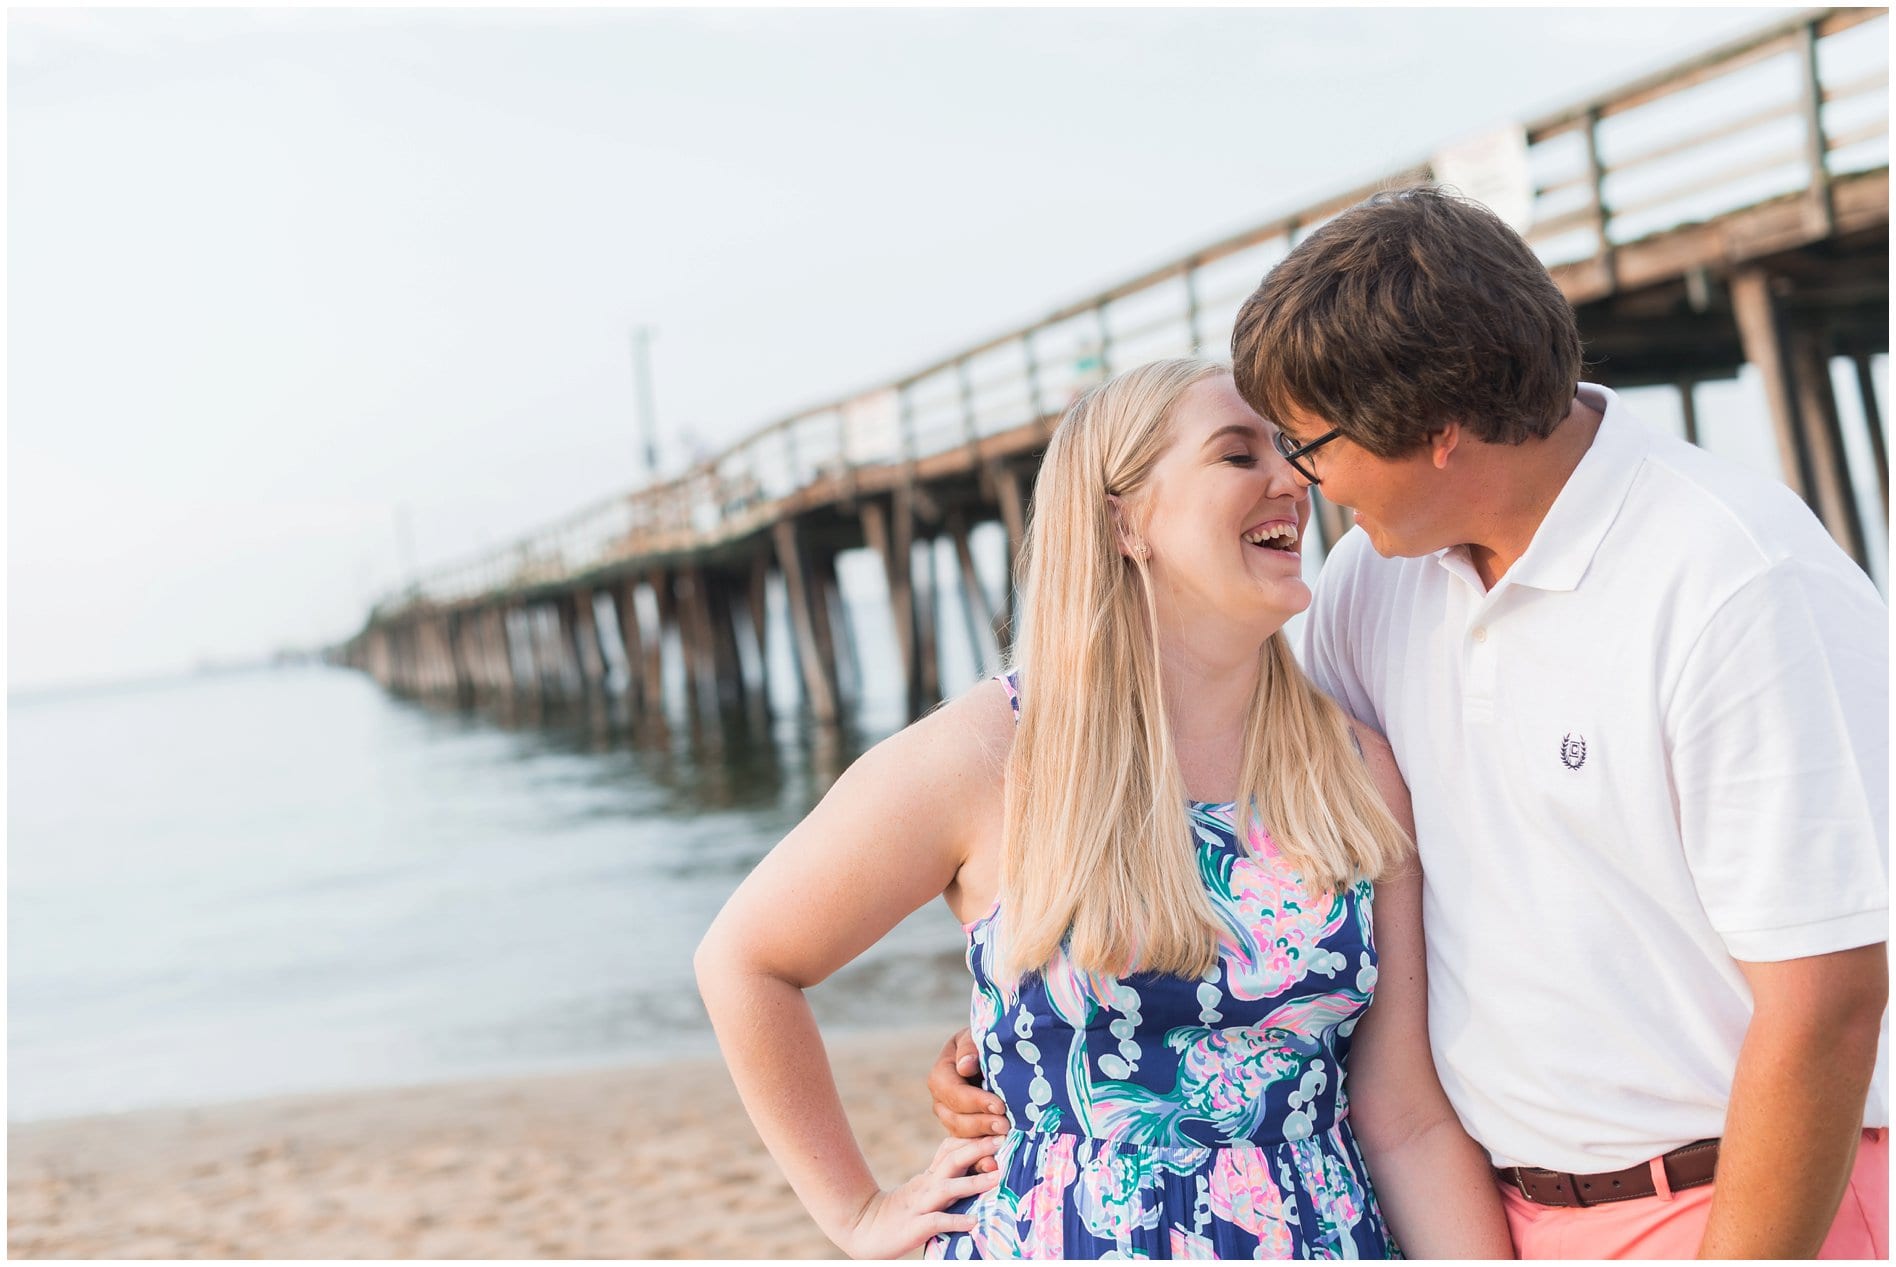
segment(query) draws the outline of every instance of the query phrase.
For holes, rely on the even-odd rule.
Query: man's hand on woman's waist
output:
[[[963,1029],[948,1040],[926,1078],[936,1115],[950,1135],[971,1140],[1005,1133],[1010,1129],[1002,1101],[982,1085],[978,1052],[969,1029]],[[997,1169],[997,1162],[990,1156],[982,1156],[976,1166],[977,1172]]]

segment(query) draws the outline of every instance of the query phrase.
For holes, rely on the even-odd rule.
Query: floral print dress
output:
[[[1062,956],[1009,993],[996,982],[996,911],[969,927],[967,961],[974,977],[972,1028],[988,1087],[1004,1101],[1011,1127],[998,1156],[1001,1186],[950,1208],[977,1218],[973,1232],[936,1237],[926,1246],[929,1258],[1397,1258],[1349,1126],[1344,1074],[1352,1030],[1370,1001],[1378,972],[1371,930],[1372,890],[1364,881],[1336,895],[1311,895],[1262,826],[1250,823],[1240,844],[1234,805],[1193,803],[1188,810],[1203,883],[1226,928],[1218,965],[1199,980],[1147,973],[1114,978],[1079,972]],[[1017,684],[1004,678],[1018,716]]]

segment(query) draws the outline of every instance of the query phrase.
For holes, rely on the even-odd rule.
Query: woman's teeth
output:
[[[1285,551],[1293,551],[1297,548],[1299,539],[1296,526],[1285,523],[1270,525],[1251,533],[1243,534],[1243,539],[1250,544]]]

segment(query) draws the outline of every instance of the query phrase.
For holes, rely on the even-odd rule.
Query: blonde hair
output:
[[[1189,801],[1163,699],[1152,584],[1143,550],[1122,553],[1108,494],[1130,506],[1171,440],[1171,414],[1188,387],[1229,370],[1211,361],[1184,358],[1151,362],[1101,383],[1073,404],[1050,440],[1036,483],[1025,542],[1024,628],[1012,659],[1021,693],[1019,728],[1009,757],[1004,799],[1001,962],[1007,979],[1045,968],[1061,950],[1078,971],[1122,976],[1136,969],[1193,978],[1216,967],[1222,928],[1204,889],[1187,811]],[[1314,894],[1380,876],[1412,848],[1371,780],[1344,714],[1302,674],[1280,629],[1264,643],[1243,747],[1236,827],[1245,839],[1250,805]]]

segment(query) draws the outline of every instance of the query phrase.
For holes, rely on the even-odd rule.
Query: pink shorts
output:
[[[1585,1208],[1558,1208],[1535,1205],[1509,1184],[1499,1185],[1517,1253],[1521,1259],[1687,1259],[1695,1257],[1706,1225],[1715,1183],[1675,1193]],[[1836,1218],[1818,1256],[1824,1259],[1888,1259],[1888,1129],[1864,1130],[1854,1169]]]

